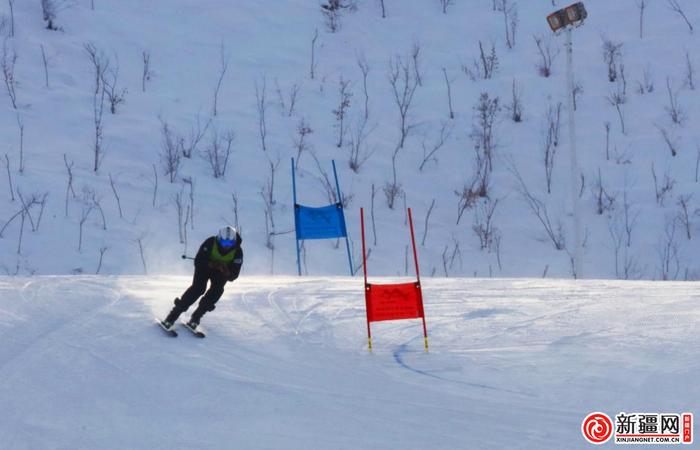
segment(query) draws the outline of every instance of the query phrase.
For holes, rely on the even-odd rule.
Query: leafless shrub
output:
[[[180,244],[186,245],[187,239],[187,224],[190,214],[189,205],[186,205],[184,198],[184,187],[181,188],[177,194],[173,194],[171,198],[175,207],[178,225],[178,235]]]
[[[613,244],[614,266],[616,278],[625,280],[641,278],[641,271],[636,257],[632,255],[629,246],[624,246],[625,232],[619,216],[610,216],[608,223],[608,230]]]
[[[637,91],[641,96],[647,93],[652,93],[655,89],[654,83],[652,75],[650,66],[647,66],[643,71],[643,81],[637,81],[638,86]]]
[[[514,122],[518,123],[522,122],[523,118],[522,92],[518,90],[516,85],[516,81],[517,80],[513,79],[512,86],[512,95],[510,104],[507,105],[506,108],[510,113],[511,118]]]
[[[238,194],[234,192],[233,194],[232,192],[232,208],[234,215],[234,219],[233,223],[236,228],[237,229],[242,233],[239,222],[239,199]]]
[[[369,150],[366,143],[367,139],[376,127],[372,127],[368,131],[367,126],[367,122],[364,118],[359,118],[357,123],[351,131],[349,140],[347,144],[350,154],[348,164],[353,172],[358,173],[364,164],[372,155],[376,149]]]
[[[414,40],[410,55],[413,63],[414,74],[418,85],[422,87],[422,79],[419,67],[420,65],[420,53],[421,49],[420,42]]]
[[[46,23],[46,28],[50,30],[56,30],[60,29],[55,25],[55,23],[57,16],[58,8],[55,0],[41,0],[41,3],[43,18]]]
[[[419,171],[422,172],[425,166],[430,161],[434,161],[437,163],[436,153],[442,148],[454,129],[454,125],[452,122],[444,121],[441,123],[440,134],[437,140],[428,146],[425,140],[422,142],[423,156],[421,163],[419,167]]]
[[[375,247],[377,244],[377,234],[376,230],[375,211],[374,204],[375,206],[375,198],[377,190],[376,191],[375,186],[376,185],[372,184],[371,189],[371,218],[373,234],[374,239],[373,244]]]
[[[164,168],[164,174],[168,176],[172,184],[178,176],[181,163],[183,143],[183,139],[174,133],[167,123],[161,119],[161,132],[162,136],[160,157]]]
[[[671,136],[670,132],[665,128],[659,125],[655,125],[661,134],[671,153],[673,157],[677,156],[678,152],[678,144],[676,141],[675,137]]]
[[[142,92],[146,92],[146,83],[151,80],[153,74],[150,67],[150,52],[146,51],[142,51],[142,56],[143,67],[142,74]]]
[[[260,194],[264,202],[266,247],[270,250],[271,258],[271,265],[270,273],[274,273],[274,268],[275,246],[274,239],[277,233],[274,217],[274,212],[277,202],[275,198],[275,182],[276,172],[279,167],[280,159],[278,156],[275,160],[268,159],[270,172],[269,176],[260,190]]]
[[[472,178],[471,182],[464,185],[461,191],[455,190],[454,193],[458,197],[457,214],[457,220],[456,222],[458,225],[464,212],[474,207],[479,199],[487,197],[488,185],[484,188],[480,183],[481,179],[477,176]],[[485,181],[489,181],[487,177]]]
[[[659,239],[657,246],[657,252],[659,259],[659,264],[658,269],[662,280],[676,280],[680,272],[680,248],[676,238],[677,225],[677,221],[675,217],[667,218],[663,234]]]
[[[337,32],[340,28],[341,24],[340,22],[343,11],[353,11],[356,7],[354,1],[350,0],[327,0],[327,3],[321,5],[321,11],[324,16],[328,30],[333,33]]]
[[[689,29],[690,33],[692,34],[694,30],[693,26],[687,17],[684,11],[678,2],[678,0],[668,0],[669,6],[670,9],[675,12],[679,14],[684,20]]]
[[[45,86],[48,90],[49,86],[50,88],[49,83],[48,58],[45,51],[43,44],[40,45],[42,55],[42,59],[44,71],[45,79]]]
[[[382,18],[386,18],[386,13],[385,2],[384,0],[380,0],[380,4],[382,12]]]
[[[641,40],[643,38],[644,22],[644,12],[647,6],[648,6],[647,1],[648,0],[637,0],[636,3],[639,9],[640,14],[639,17],[639,34]]]
[[[13,202],[15,201],[13,184],[12,182],[12,178],[10,168],[10,160],[8,155],[6,152],[5,156],[5,160],[4,161],[6,169],[8,181],[8,189],[11,195],[11,201]]]
[[[301,158],[303,154],[309,147],[309,145],[306,139],[308,135],[312,134],[313,130],[308,123],[305,118],[301,118],[297,126],[297,133],[294,139],[294,147],[296,150],[296,161],[295,159],[296,170],[298,170]]]
[[[452,246],[446,244],[442,254],[442,263],[445,277],[449,277],[449,271],[453,269],[454,265],[459,257],[460,267],[462,263],[462,258],[459,241],[453,237]]]
[[[275,80],[275,84],[278,97],[279,104],[282,111],[287,117],[291,117],[294,113],[299,94],[301,87],[301,83],[293,83],[289,88],[288,98],[285,98],[285,96],[281,89],[277,80]]]
[[[598,172],[598,176],[591,189],[595,204],[595,212],[599,215],[613,211],[615,206],[617,195],[608,192],[603,183],[601,171],[599,167]]]
[[[694,181],[698,184],[700,172],[700,146],[698,146],[697,149],[696,159],[695,168],[695,174]]]
[[[621,63],[622,55],[621,49],[623,44],[618,42],[614,42],[603,35],[603,58],[608,70],[608,78],[609,82],[616,82],[618,78],[619,68]]]
[[[340,149],[344,143],[344,137],[346,126],[346,120],[347,110],[350,106],[350,100],[352,96],[352,93],[349,88],[350,84],[350,80],[344,80],[341,75],[339,82],[339,100],[338,107],[332,111],[336,120],[336,127],[338,130],[338,141],[336,145]]]
[[[219,77],[214,91],[213,100],[212,114],[215,118],[218,114],[218,99],[219,93],[223,83],[226,73],[228,69],[229,60],[229,56],[222,40],[220,47],[220,60]]]
[[[664,206],[664,204],[666,197],[673,189],[676,183],[675,179],[671,178],[668,170],[664,173],[663,180],[659,183],[653,162],[651,168],[657,204],[660,206]]]
[[[492,44],[490,53],[487,56],[481,41],[479,41],[479,48],[480,54],[479,59],[475,59],[473,62],[473,69],[465,65],[462,65],[463,72],[473,81],[481,79],[492,79],[499,67],[499,62],[494,44]]]
[[[693,63],[691,59],[688,51],[686,51],[685,81],[685,86],[691,90],[695,90],[695,84],[694,79],[695,69]]]
[[[444,75],[444,78],[446,83],[448,98],[449,113],[449,117],[450,119],[454,119],[454,113],[452,105],[452,95],[451,90],[450,79],[449,79],[445,68],[443,66],[442,70]]]
[[[23,174],[25,169],[24,164],[24,123],[19,113],[16,116],[16,121],[18,126],[19,132],[19,164],[18,171]]]
[[[543,227],[548,237],[553,244],[556,250],[562,250],[566,248],[565,241],[565,237],[562,224],[559,220],[556,226],[553,224],[548,212],[547,205],[532,194],[516,167],[512,165],[508,168],[516,178],[518,185],[517,189],[525,201],[531,211],[537,218]]]
[[[493,217],[500,199],[493,200],[486,198],[478,203],[480,207],[476,208],[472,229],[478,238],[480,243],[480,249],[490,252],[492,251],[497,238],[500,236],[500,231],[494,226]]]
[[[178,144],[181,148],[182,156],[189,159],[198,149],[199,144],[206,134],[213,120],[212,117],[207,118],[206,123],[202,126],[201,116],[198,112],[190,126],[190,130],[187,139],[178,133],[176,139],[179,144]]]
[[[666,80],[667,91],[669,98],[669,106],[665,108],[671,119],[673,123],[682,126],[687,118],[686,112],[683,110],[678,101],[678,92],[673,90],[671,81],[669,76]]]
[[[92,64],[94,70],[95,84],[93,92],[93,113],[94,135],[95,139],[93,149],[94,160],[93,171],[97,172],[104,156],[104,150],[102,145],[103,135],[103,121],[104,103],[106,95],[106,90],[104,84],[104,76],[110,64],[109,60],[102,52],[98,51],[94,45],[90,43],[85,43],[84,48]]]
[[[552,73],[552,68],[554,61],[559,54],[559,50],[553,48],[551,38],[549,37],[545,38],[541,36],[533,35],[541,60],[536,66],[539,75],[546,78],[550,77]]]
[[[15,33],[15,29],[14,10],[14,0],[8,0],[9,7],[10,13],[10,24],[9,37],[14,37]],[[0,30],[2,30],[2,27],[0,27]]]
[[[65,217],[68,218],[69,193],[75,199],[77,197],[73,188],[73,174],[72,169],[75,163],[72,161],[69,162],[65,153],[63,157],[67,172],[68,179],[67,183],[65,199]]]
[[[560,101],[556,107],[550,104],[545,121],[542,146],[543,152],[543,159],[545,171],[545,176],[547,188],[547,193],[551,195],[551,189],[555,157],[559,146],[560,127],[560,123],[562,103]]]
[[[266,139],[267,132],[266,115],[267,106],[266,95],[266,81],[263,76],[262,87],[259,87],[258,82],[255,83],[256,105],[258,113],[258,127],[263,151],[267,152]]]
[[[489,173],[493,170],[493,159],[495,151],[497,147],[497,139],[495,133],[495,129],[496,119],[501,109],[500,104],[499,97],[491,98],[487,92],[482,92],[476,106],[474,107],[475,115],[470,136],[473,142],[478,166],[483,166],[485,171]]]
[[[117,202],[118,209],[120,218],[123,218],[123,214],[121,204],[120,198],[117,191],[116,186],[111,173],[109,175],[110,184],[114,195]]]
[[[95,274],[99,274],[102,266],[104,255],[108,249],[109,248],[105,246],[101,246],[99,250],[100,256],[98,261],[98,265]]]
[[[17,55],[14,48],[8,48],[8,41],[4,39],[3,44],[2,60],[1,60],[3,75],[7,93],[10,98],[12,106],[16,111],[17,108],[16,84],[15,75],[15,66],[17,59]]]
[[[310,78],[313,79],[315,78],[315,70],[316,66],[315,55],[315,50],[316,42],[318,38],[318,29],[315,29],[313,39],[312,37],[311,46],[311,50],[310,73]]]
[[[403,148],[406,138],[415,125],[410,122],[409,113],[418,84],[415,73],[411,71],[410,64],[403,62],[401,57],[396,57],[396,59],[390,61],[390,67],[389,80],[392,87],[395,102],[399,110],[400,138],[398,148]]]
[[[214,178],[224,178],[230,156],[232,152],[232,146],[235,139],[235,133],[231,130],[229,130],[221,136],[216,129],[212,133],[210,142],[204,155],[212,170]]]
[[[518,17],[517,2],[510,3],[510,0],[497,0],[496,5],[497,10],[503,14],[505,28],[506,42],[508,49],[514,48],[516,31],[518,23]]]
[[[370,71],[370,67],[364,55],[359,55],[357,58],[357,64],[361,71],[363,80],[364,106],[364,119],[366,122],[369,118],[369,105],[368,82],[368,75]]]
[[[429,219],[435,205],[436,200],[434,199],[433,199],[425,217],[424,227],[424,231],[421,243],[422,246],[425,246],[425,243],[427,236],[429,228]]]
[[[143,242],[144,236],[141,236],[136,239],[136,243],[138,244],[139,252],[142,263],[144,270],[144,274],[148,274],[146,262],[145,258]]]
[[[629,199],[628,191],[630,190],[626,179],[623,194],[623,210],[622,208],[624,231],[625,235],[626,247],[631,247],[632,241],[632,235],[637,224],[641,212],[637,209],[634,206]]]
[[[79,221],[79,233],[78,252],[82,252],[83,231],[85,223],[89,217],[89,216],[94,209],[94,205],[92,202],[83,204],[81,214]]]
[[[103,73],[102,77],[103,89],[107,97],[110,107],[111,114],[116,114],[116,106],[126,101],[124,100],[127,93],[127,88],[117,88],[117,84],[119,72],[119,65],[110,67]]]
[[[447,10],[449,6],[451,6],[454,2],[454,0],[439,0],[442,10],[443,14],[447,14]],[[382,3],[383,5],[383,0]]]
[[[618,83],[618,89],[610,93],[607,98],[608,103],[615,107],[616,111],[617,111],[622,133],[626,136],[625,117],[625,111],[624,106],[626,102],[626,98],[622,90],[619,89],[620,85]]]
[[[690,210],[692,210],[690,203],[693,195],[680,195],[677,202],[677,206],[679,207],[679,211],[677,215],[677,220],[683,227],[686,233],[687,240],[692,240],[691,231],[693,228],[692,220],[693,214]]]

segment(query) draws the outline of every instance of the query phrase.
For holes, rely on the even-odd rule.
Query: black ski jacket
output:
[[[226,270],[223,271],[225,276],[228,281],[233,281],[239,276],[243,261],[243,251],[241,245],[242,240],[239,233],[237,235],[237,243],[230,252],[235,252],[233,259],[226,264],[216,261],[212,254],[214,246],[218,246],[216,236],[212,236],[206,239],[201,245],[195,258],[194,263],[196,270],[205,270],[208,268],[218,270],[224,266]]]

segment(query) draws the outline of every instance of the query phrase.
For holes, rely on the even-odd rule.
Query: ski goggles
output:
[[[218,242],[220,246],[224,248],[228,248],[232,247],[236,244],[236,240],[234,239],[219,239]]]

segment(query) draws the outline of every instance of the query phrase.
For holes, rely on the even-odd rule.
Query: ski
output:
[[[183,320],[181,321],[185,328],[191,332],[191,333],[199,338],[205,338],[206,334],[201,330],[201,327],[194,328],[190,327],[188,323]]]
[[[155,321],[159,327],[160,328],[169,336],[172,337],[176,337],[179,335],[178,334],[174,328],[174,326],[170,328],[166,328],[161,320],[160,320],[156,318]]]

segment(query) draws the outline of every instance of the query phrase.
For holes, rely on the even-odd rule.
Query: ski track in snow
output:
[[[372,323],[374,352],[367,352],[362,280],[350,278],[288,278],[246,277],[230,285],[214,311],[202,320],[209,336],[201,340],[184,333],[176,339],[167,338],[152,324],[152,316],[163,316],[190,279],[177,277],[38,277],[30,279],[0,277],[0,402],[5,406],[0,428],[0,441],[8,449],[65,448],[77,449],[164,448],[368,448],[457,448],[588,448],[580,435],[580,420],[592,411],[691,411],[700,401],[697,326],[697,283],[677,283],[516,280],[435,279],[423,281],[431,352],[424,353],[420,320]]]

